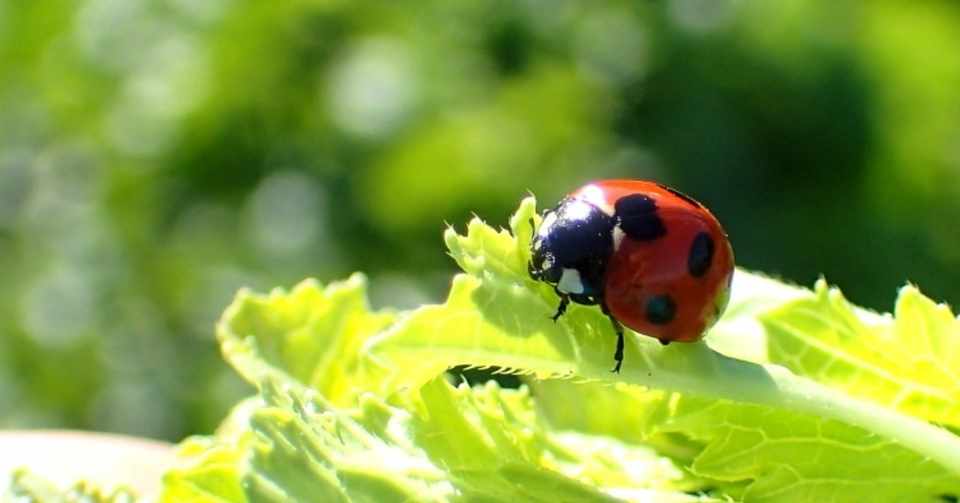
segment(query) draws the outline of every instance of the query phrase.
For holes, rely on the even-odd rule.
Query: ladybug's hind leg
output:
[[[601,307],[603,312],[610,320],[617,335],[616,347],[614,356],[615,366],[611,371],[615,373],[619,373],[624,359],[624,330],[622,324],[610,314],[605,304],[602,304]]]

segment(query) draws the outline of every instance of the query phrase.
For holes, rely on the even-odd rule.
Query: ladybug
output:
[[[664,345],[674,341],[691,342],[699,340],[720,316],[728,301],[734,266],[733,251],[725,231],[707,208],[692,198],[667,186],[649,181],[619,179],[592,182],[572,192],[554,208],[545,212],[532,240],[532,254],[528,267],[531,278],[551,284],[561,299],[553,321],[564,314],[570,302],[587,305],[598,305],[611,321],[617,336],[614,372],[619,372],[622,364],[624,343],[623,326],[657,339]]]

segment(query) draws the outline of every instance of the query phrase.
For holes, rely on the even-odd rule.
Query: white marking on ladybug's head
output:
[[[608,204],[603,191],[598,185],[590,184],[580,190],[577,197],[589,203],[599,209],[607,215],[612,217],[615,212],[614,208]]]
[[[579,294],[583,293],[584,289],[579,273],[576,269],[564,268],[561,278],[557,285],[557,289],[563,293],[574,294]]]
[[[625,235],[624,231],[621,229],[620,225],[615,225],[612,230],[613,248],[614,251],[617,251],[619,248]]]
[[[539,227],[537,232],[537,236],[543,238],[547,236],[551,231],[557,220],[556,212],[550,210],[544,217]]]
[[[577,199],[573,199],[566,203],[563,208],[564,217],[569,220],[587,220],[590,216],[594,209],[592,205],[585,201]]]

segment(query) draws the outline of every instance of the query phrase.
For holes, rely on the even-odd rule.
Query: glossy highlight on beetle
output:
[[[528,266],[531,277],[552,285],[561,299],[553,320],[563,315],[570,302],[587,305],[598,305],[610,319],[617,335],[614,372],[619,372],[623,359],[623,326],[666,343],[698,341],[721,315],[727,304],[734,267],[733,251],[725,231],[707,208],[687,195],[656,182],[636,180],[604,180],[588,184],[571,193],[552,209],[546,211],[532,241],[532,257]]]

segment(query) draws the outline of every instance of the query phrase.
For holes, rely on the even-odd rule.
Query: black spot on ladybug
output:
[[[650,297],[647,301],[645,310],[648,321],[654,324],[661,325],[667,324],[674,319],[676,312],[676,305],[673,299],[668,295],[658,295]]]
[[[691,205],[697,208],[701,208],[704,206],[697,201],[691,197],[677,190],[665,185],[657,183],[657,185],[661,188],[680,198]]]
[[[657,239],[666,235],[666,229],[657,212],[657,206],[653,199],[643,194],[632,194],[621,198],[615,203],[615,216],[618,220],[620,229],[630,238],[640,241],[648,241]]]
[[[688,271],[690,275],[699,278],[704,276],[708,270],[711,264],[715,249],[714,241],[707,232],[702,231],[695,236],[690,248],[688,259]]]

